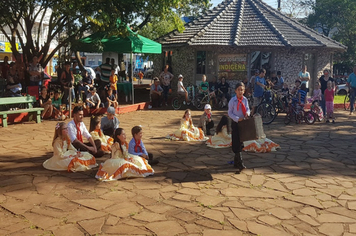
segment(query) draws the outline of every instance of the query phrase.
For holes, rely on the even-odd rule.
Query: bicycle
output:
[[[189,106],[191,104],[187,104],[185,100],[185,96],[181,95],[182,94],[177,94],[177,96],[173,97],[172,101],[172,105],[173,109],[178,110],[183,106],[181,105],[187,105]],[[195,86],[193,85],[189,85],[191,86],[187,86],[186,89],[188,93],[188,98],[194,105],[195,91]]]
[[[271,94],[272,92],[268,90],[265,90],[263,94],[263,98],[261,102],[257,107],[256,109],[256,113],[258,113],[261,115],[263,124],[268,124],[272,123],[277,116],[277,112],[275,107],[272,103],[272,98]]]
[[[294,102],[294,106],[292,101],[289,104],[289,109],[285,117],[284,122],[287,125],[291,122],[292,118],[295,118],[296,123],[299,124],[304,120],[308,125],[314,124],[316,120],[316,118],[313,112],[311,111],[304,111],[304,104],[298,104]]]

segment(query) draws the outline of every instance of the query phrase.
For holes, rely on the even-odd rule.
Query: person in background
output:
[[[6,87],[7,91],[7,95],[11,97],[21,97],[22,86],[18,79],[18,77],[16,69],[16,64],[11,62],[9,71],[7,73],[7,85]]]
[[[10,64],[8,63],[8,59],[9,59],[7,55],[6,57],[5,55],[4,60],[1,64],[1,74],[2,78],[6,79],[10,68]]]
[[[311,73],[307,72],[307,67],[308,66],[304,65],[302,71],[298,74],[300,81],[301,79],[301,84],[306,84],[306,91],[308,94],[309,90],[309,86],[308,86],[310,79],[310,74]]]
[[[87,70],[84,70],[82,74],[82,81],[80,85],[78,87],[78,98],[77,100],[85,101],[89,90],[91,88],[94,86],[94,81],[89,75]],[[83,95],[83,99],[82,97]]]
[[[111,88],[113,93],[115,97],[115,100],[117,100],[117,86],[118,78],[116,74],[115,73],[115,69],[112,69],[111,72],[110,79],[109,77],[110,83],[110,88]]]
[[[109,83],[110,76],[111,74],[112,66],[110,64],[110,58],[106,58],[106,62],[102,64],[99,66],[101,73],[101,78],[102,82],[107,84],[108,83]]]
[[[54,90],[54,97],[52,98],[52,102],[55,118],[57,120],[63,120],[67,117],[63,114],[61,107],[62,104],[60,94],[61,96],[60,91],[56,90],[55,92]]]
[[[106,101],[105,103],[105,107],[107,107],[107,108],[111,106],[112,106],[116,109],[118,107],[118,103],[115,96],[114,97],[113,90],[109,87],[107,91]]]
[[[96,88],[94,87],[89,89],[90,92],[87,97],[86,101],[87,105],[88,108],[92,108],[99,109],[101,107],[103,107],[103,105],[99,96],[96,92]]]
[[[253,97],[253,106],[252,110],[251,115],[254,115],[254,113],[258,105],[261,103],[263,96],[264,91],[266,87],[266,82],[264,77],[266,73],[266,70],[261,68],[260,73],[255,79],[255,83]],[[245,90],[245,89],[246,88],[242,89]],[[243,86],[244,88],[244,85]]]
[[[199,91],[201,94],[205,94],[209,92],[209,84],[206,80],[206,75],[202,75],[202,80],[199,85]]]
[[[320,105],[322,109],[324,117],[325,115],[326,117],[326,111],[325,102],[324,93],[327,88],[327,85],[328,81],[334,82],[333,83],[334,88],[335,86],[335,81],[330,75],[330,71],[327,69],[326,68],[323,72],[323,75],[319,78],[321,94],[321,98]],[[355,85],[356,87],[356,84]]]
[[[332,119],[332,123],[335,123],[334,108],[334,102],[335,86],[333,82],[332,81],[328,81],[327,84],[327,88],[324,92],[326,109],[327,113],[326,122],[327,123],[331,122],[329,121],[330,117]]]
[[[226,82],[226,78],[224,77],[221,78],[221,82],[218,86],[218,91],[219,89],[222,94],[223,98],[227,99],[226,100],[227,103],[230,99],[229,88],[230,88],[229,85],[230,84]]]
[[[168,104],[167,105],[168,100],[168,94],[170,87],[171,80],[172,80],[174,76],[168,71],[169,67],[169,65],[166,65],[161,73],[159,77],[162,85],[163,91],[164,100],[166,107]]]
[[[119,128],[119,125],[120,123],[118,119],[115,115],[116,111],[114,107],[108,107],[107,110],[107,115],[101,118],[101,129],[102,129],[104,134],[110,136],[111,136],[114,134],[115,130]]]
[[[281,74],[281,71],[277,71],[277,78],[276,76],[277,80],[274,83],[274,89],[279,90],[281,90],[283,88],[284,80]]]
[[[189,105],[190,102],[188,98],[188,93],[186,89],[183,84],[183,75],[180,74],[178,77],[177,93],[184,97],[185,97],[185,103],[187,103]]]
[[[157,107],[161,105],[160,102],[161,104],[162,96],[162,92],[165,90],[158,84],[160,83],[157,77],[154,78],[154,83],[151,85],[150,92],[152,107]]]
[[[119,69],[118,65],[115,64],[115,59],[113,58],[112,57],[110,61],[112,69],[114,69],[114,74],[117,75],[118,75]]]
[[[350,115],[352,115],[354,111],[354,106],[356,95],[356,64],[353,68],[353,73],[350,74],[347,80],[347,85],[349,86],[350,90]]]
[[[38,63],[38,58],[35,56],[34,56],[31,63],[30,63],[28,67],[28,71],[30,75],[30,86],[39,86],[41,85],[42,75],[42,70],[39,64]]]
[[[142,84],[143,82],[144,73],[140,70],[138,74],[139,78],[139,84]]]
[[[45,86],[42,86],[40,95],[38,99],[38,102],[40,107],[44,108],[44,109],[41,114],[41,119],[47,118],[51,116],[53,112],[52,98],[54,97],[54,93],[51,91],[49,95]]]
[[[72,68],[70,69],[73,75],[79,74],[80,72],[79,68],[77,68],[78,66],[78,62],[77,61],[73,61],[72,66]]]
[[[62,102],[67,105],[69,104],[69,94],[71,90],[72,96],[72,100],[73,100],[75,95],[74,93],[74,89],[72,88],[74,83],[74,78],[73,74],[70,70],[70,62],[66,61],[68,62],[65,62],[65,69],[62,73],[60,79],[62,86],[62,90],[64,93],[63,92]]]

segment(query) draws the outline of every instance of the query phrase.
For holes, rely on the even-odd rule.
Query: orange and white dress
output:
[[[228,134],[226,126],[223,126],[222,131],[217,134],[216,134],[209,139],[206,143],[208,147],[215,148],[224,148],[231,147],[232,143],[232,141],[231,134]]]
[[[195,127],[192,123],[191,125],[188,119],[187,121],[184,117],[181,121],[181,123],[180,128],[173,133],[166,136],[166,138],[177,141],[179,140],[184,141],[205,141],[209,138],[205,137],[203,130],[200,128]]]
[[[62,171],[66,170],[70,172],[85,171],[98,166],[95,157],[88,152],[78,152],[71,143],[69,139],[63,141],[61,137],[55,139],[53,147],[53,156],[47,160],[43,163],[43,167],[50,170]]]
[[[152,168],[148,163],[146,159],[139,156],[133,155],[128,153],[127,148],[127,143],[122,146],[123,151],[121,151],[119,142],[112,145],[112,150],[111,159],[106,160],[105,162],[101,164],[97,173],[95,177],[102,181],[107,181],[116,180],[124,178],[135,177],[146,177],[154,174],[154,170]]]
[[[106,153],[111,153],[111,147],[113,143],[113,138],[112,138],[109,136],[103,134],[102,130],[99,129],[98,131],[97,129],[91,132],[90,133],[93,139],[94,140],[95,140],[99,139],[101,142],[101,149]]]
[[[250,152],[266,153],[267,152],[275,151],[280,148],[280,145],[267,138],[263,138],[261,139],[249,141],[245,141],[243,151]]]

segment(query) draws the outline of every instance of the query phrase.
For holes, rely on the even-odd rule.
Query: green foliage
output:
[[[85,0],[17,0],[15,1],[0,1],[0,30],[11,44],[13,52],[15,56],[19,55],[16,46],[15,36],[19,39],[25,58],[25,65],[35,56],[40,57],[40,64],[44,67],[58,50],[62,47],[67,47],[78,39],[82,37],[85,32],[104,32],[108,34],[127,35],[126,24],[129,24],[135,30],[140,29],[152,20],[153,22],[167,19],[179,30],[183,30],[183,24],[179,19],[182,14],[199,14],[206,10],[210,5],[209,0],[133,0],[129,1],[107,0],[97,0],[93,1]],[[42,23],[49,25],[47,38],[40,42],[39,33],[43,30]],[[54,49],[50,51],[50,46],[53,41],[59,42]]]
[[[303,3],[310,6],[311,6],[314,12],[308,16],[307,21],[306,20],[307,25],[313,28],[321,28],[324,35],[329,36],[332,34],[332,38],[340,42],[348,47],[346,52],[336,55],[336,60],[343,62],[347,64],[353,64],[356,57],[356,7],[355,0],[318,0],[314,1],[308,0]]]

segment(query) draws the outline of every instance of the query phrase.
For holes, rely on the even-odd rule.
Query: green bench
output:
[[[33,108],[33,103],[35,103],[37,99],[33,96],[26,96],[24,97],[10,97],[0,98],[0,107],[5,105],[20,104],[26,104],[28,108],[15,110],[0,111],[0,118],[2,121],[2,125],[3,127],[7,127],[7,117],[9,114],[28,113],[35,113],[37,118],[36,121],[37,123],[41,123],[41,112],[45,109],[43,108]]]

